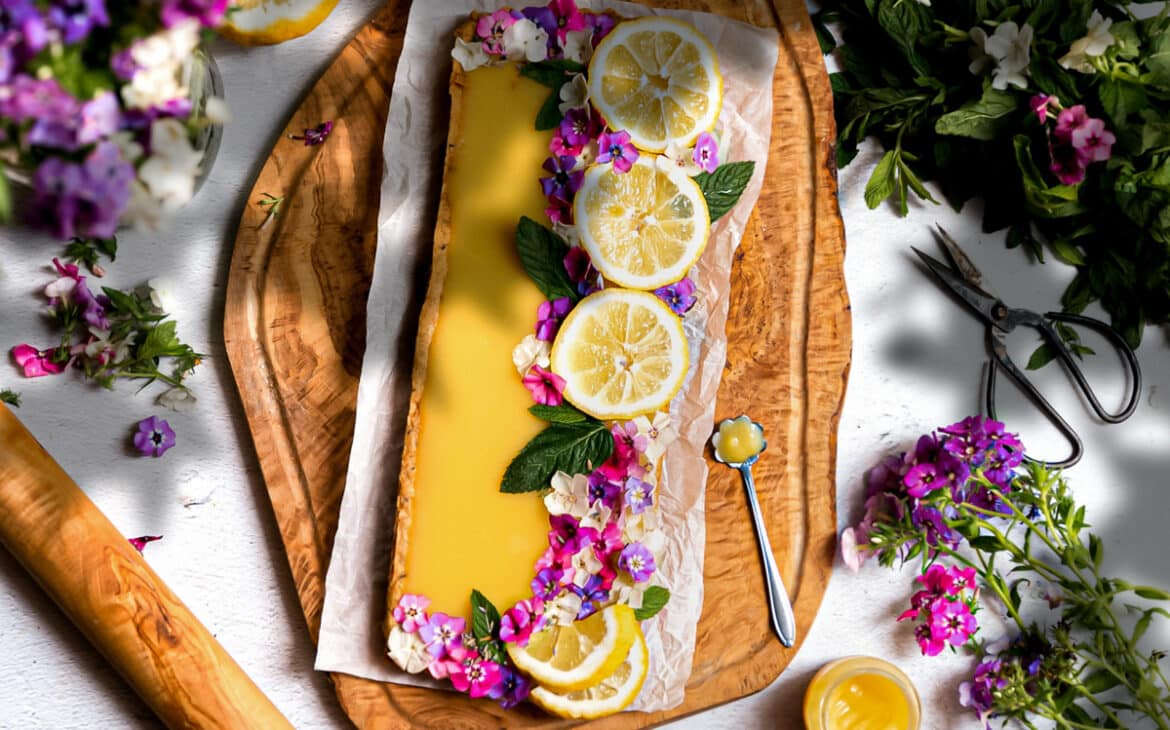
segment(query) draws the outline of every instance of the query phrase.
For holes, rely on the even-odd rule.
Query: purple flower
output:
[[[634,514],[641,514],[653,504],[654,485],[643,481],[635,477],[631,477],[626,480],[624,494],[626,504]]]
[[[160,16],[164,26],[169,28],[189,18],[197,19],[202,25],[209,27],[218,26],[222,21],[228,6],[228,0],[163,0]]]
[[[588,478],[588,501],[591,506],[599,501],[612,510],[616,509],[619,505],[622,489],[620,485],[609,480],[605,474],[599,471],[593,471]]]
[[[548,602],[554,600],[561,591],[561,581],[565,571],[554,568],[544,568],[538,572],[531,585],[533,593],[535,598]]]
[[[85,38],[94,26],[108,27],[110,22],[105,6],[104,0],[53,0],[48,12],[49,22],[61,32],[62,40],[67,44],[75,43]]]
[[[598,274],[594,268],[587,252],[578,245],[570,248],[563,261],[565,269],[570,279],[576,286],[578,294],[583,297],[595,292],[600,289],[598,282]]]
[[[675,283],[654,290],[655,295],[665,302],[675,314],[681,316],[687,313],[696,304],[695,286],[691,278],[687,277]]]
[[[591,575],[584,586],[570,585],[571,591],[582,598],[582,602],[576,620],[581,620],[593,614],[599,608],[598,604],[608,599],[610,591],[604,587],[604,579],[597,575]]]
[[[934,546],[941,543],[953,548],[957,547],[961,539],[961,535],[953,528],[947,525],[941,512],[936,508],[919,504],[911,512],[911,521],[914,527],[925,530],[927,544]]]
[[[509,27],[514,24],[517,18],[515,13],[502,9],[488,15],[481,16],[477,22],[476,35],[482,39],[482,46],[485,52],[492,55],[506,55],[503,40],[504,31]]]
[[[418,628],[419,634],[427,646],[428,652],[436,659],[441,659],[462,647],[462,633],[466,625],[465,619],[458,617],[453,617],[441,612],[436,612],[430,616],[429,620]]]
[[[133,166],[121,159],[119,150],[114,143],[106,141],[98,144],[83,164],[68,162],[56,157],[51,157],[42,162],[34,177],[35,202],[42,222],[57,236],[66,239],[79,235],[90,237],[109,238],[115,234],[119,217],[129,199],[131,183],[135,175]]]
[[[638,151],[630,141],[630,134],[624,130],[610,133],[602,133],[599,139],[599,154],[596,161],[600,163],[612,162],[614,169],[619,173],[624,173],[629,171],[639,155]]]
[[[714,136],[708,132],[702,132],[697,138],[694,150],[692,156],[693,162],[705,172],[709,173],[713,173],[719,165],[718,154],[718,145]]]
[[[552,528],[549,534],[549,542],[551,547],[563,553],[575,554],[598,540],[600,536],[597,530],[588,527],[582,528],[578,519],[567,514],[550,517],[550,524]]]
[[[133,442],[136,448],[145,456],[160,457],[176,443],[176,435],[166,420],[152,416],[141,421],[137,425],[137,431],[134,435]]]
[[[302,135],[289,135],[289,139],[299,140],[303,140],[305,146],[315,146],[324,142],[332,131],[334,125],[331,120],[327,120],[314,127],[305,129]]]
[[[72,298],[86,323],[92,327],[102,330],[110,330],[110,323],[106,315],[106,307],[110,305],[109,298],[104,295],[94,295],[90,290],[85,282],[86,277],[80,276],[77,281],[72,291]]]
[[[531,682],[526,677],[506,666],[501,666],[499,678],[497,682],[488,692],[487,696],[499,702],[500,706],[506,709],[513,707],[527,699],[532,687]]]
[[[421,595],[407,594],[402,597],[392,613],[394,621],[407,633],[416,632],[430,620],[425,610],[431,603],[430,599]]]
[[[0,44],[6,52],[7,58],[0,80],[7,81],[11,76],[11,69],[17,64],[21,64],[35,56],[48,42],[48,28],[44,18],[32,0],[3,0],[0,4]]]
[[[922,498],[937,487],[936,481],[939,481],[939,471],[936,465],[932,463],[923,463],[912,467],[903,479],[907,494],[913,498]]]
[[[163,539],[161,535],[144,535],[142,536],[128,539],[129,543],[140,553],[142,553],[146,545],[152,542]]]
[[[622,551],[618,560],[618,567],[630,575],[634,582],[644,582],[652,576],[656,568],[655,561],[652,553],[641,543],[633,542],[626,546]]]
[[[599,114],[590,107],[569,109],[560,125],[560,135],[568,146],[579,148],[588,143],[600,134],[603,126],[602,120]]]
[[[585,16],[585,22],[586,26],[593,31],[592,44],[595,48],[601,40],[615,27],[616,23],[613,17],[603,13],[592,13]]]
[[[1005,688],[1009,683],[1007,678],[1002,675],[1003,663],[1001,659],[996,658],[985,661],[977,666],[972,680],[961,683],[959,689],[961,706],[972,708],[978,715],[981,721],[987,722],[994,708],[996,691]]]
[[[542,302],[539,306],[537,315],[538,319],[536,326],[535,333],[538,339],[551,342],[555,337],[561,322],[572,308],[572,301],[567,296],[554,300]]]
[[[77,140],[80,145],[89,145],[118,131],[121,119],[120,107],[116,95],[112,92],[107,91],[98,94],[94,99],[82,105],[80,111],[80,124],[77,134]]]
[[[544,195],[556,202],[568,203],[580,188],[584,177],[584,170],[574,170],[576,159],[571,156],[551,156],[543,163],[543,169],[550,173],[550,177],[541,177],[540,182]]]
[[[140,68],[134,60],[130,49],[126,48],[112,55],[110,63],[111,69],[120,80],[127,81],[131,80]]]

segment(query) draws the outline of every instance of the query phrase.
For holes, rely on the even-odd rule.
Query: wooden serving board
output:
[[[308,148],[280,137],[255,184],[237,234],[226,301],[225,340],[312,640],[318,636],[326,570],[337,522],[353,430],[358,379],[365,338],[365,306],[375,251],[384,125],[410,0],[391,0],[337,57],[287,124],[285,134],[296,134],[329,118],[336,124],[326,144]],[[774,119],[764,189],[734,262],[728,331],[728,361],[718,396],[717,419],[748,412],[768,429],[769,450],[755,469],[763,510],[783,578],[793,598],[799,640],[807,633],[823,596],[835,553],[835,435],[850,362],[850,320],[843,278],[844,236],[836,199],[831,96],[827,75],[803,0],[662,0],[648,4],[713,12],[781,31],[780,53],[774,81]],[[713,463],[708,484],[704,606],[685,704],[656,714],[626,713],[602,721],[609,727],[637,727],[656,724],[745,696],[771,684],[797,651],[783,648],[769,629],[760,562],[737,473]],[[503,712],[492,702],[449,693],[380,683],[333,674],[341,706],[361,728],[547,725],[554,721],[531,708]],[[268,221],[256,202],[266,193],[286,196],[280,216]]]

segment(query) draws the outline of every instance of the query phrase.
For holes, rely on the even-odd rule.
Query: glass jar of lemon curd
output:
[[[900,669],[888,662],[873,657],[853,656],[831,662],[818,671],[809,684],[805,694],[804,719],[807,730],[919,730],[921,709],[918,695],[910,680]]]

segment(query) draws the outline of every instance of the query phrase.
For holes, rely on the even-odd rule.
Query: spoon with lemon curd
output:
[[[734,419],[727,419],[721,422],[711,441],[715,460],[739,471],[742,477],[764,567],[765,586],[769,605],[771,625],[785,647],[793,646],[795,638],[795,622],[792,608],[771,549],[756,492],[751,467],[766,448],[763,427],[744,414]]]

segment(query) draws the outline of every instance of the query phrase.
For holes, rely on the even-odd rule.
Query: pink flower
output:
[[[396,623],[407,633],[412,633],[418,630],[430,620],[425,610],[431,603],[430,599],[420,595],[408,594],[403,596],[393,611],[393,617]]]
[[[507,611],[501,619],[501,623],[499,636],[501,640],[507,643],[515,643],[521,646],[526,646],[531,635],[543,629],[545,622],[543,601],[537,598],[520,601]]]
[[[552,0],[547,7],[551,10],[555,18],[557,34],[562,45],[567,37],[568,32],[585,30],[586,26],[585,17],[578,9],[575,0]]]
[[[561,405],[563,401],[562,393],[566,383],[563,378],[535,364],[523,378],[523,383],[533,396],[535,402],[542,405],[554,406]]]
[[[950,567],[950,576],[952,580],[952,588],[954,595],[958,595],[964,591],[969,590],[974,591],[976,588],[976,572],[973,567],[961,568],[957,566]]]
[[[1049,169],[1061,184],[1074,185],[1083,181],[1086,173],[1085,164],[1077,150],[1068,143],[1050,144],[1049,148],[1051,161]]]
[[[503,40],[504,31],[517,21],[509,11],[501,9],[489,15],[482,16],[477,22],[476,35],[483,39],[483,50],[490,55],[505,55]]]
[[[1055,116],[1053,111],[1060,109],[1059,98],[1053,95],[1052,96],[1041,93],[1036,95],[1031,98],[1029,104],[1031,109],[1037,116],[1040,123],[1046,123],[1050,115]]]
[[[954,646],[959,646],[965,643],[978,627],[975,617],[971,613],[970,608],[965,602],[941,598],[935,600],[930,607],[930,615],[929,624],[932,636],[949,643]]]
[[[499,665],[473,654],[469,656],[457,666],[450,668],[449,678],[453,686],[461,692],[466,692],[473,698],[484,697],[498,683],[501,677],[501,669]]]
[[[559,556],[567,555],[571,556],[581,551],[584,547],[592,545],[598,541],[600,536],[597,530],[587,527],[581,527],[578,519],[566,514],[550,517],[550,524],[552,528],[549,534],[549,543]],[[563,558],[558,557],[558,562]]]
[[[436,659],[442,659],[448,657],[458,660],[463,647],[462,634],[466,626],[466,621],[461,617],[451,617],[444,613],[436,611],[425,624],[421,624],[418,628],[419,635],[427,645],[428,652]]]
[[[599,139],[599,154],[596,161],[600,163],[612,162],[615,172],[624,173],[630,170],[634,161],[638,159],[639,153],[630,141],[630,135],[625,130],[607,133],[602,133]]]
[[[925,573],[917,577],[917,581],[929,592],[937,596],[948,596],[953,594],[953,588],[954,584],[952,575],[948,569],[941,564],[935,563],[929,567]]]
[[[606,525],[593,545],[596,557],[604,563],[608,564],[613,555],[621,552],[625,545],[622,539],[622,530],[616,522],[611,522]]]
[[[435,659],[427,668],[432,677],[436,679],[445,679],[452,675],[452,671],[462,671],[462,666],[461,662],[453,659]]]
[[[915,637],[924,656],[936,656],[941,653],[945,646],[945,640],[939,637],[935,636],[930,624],[925,623],[915,627]]]
[[[1057,122],[1054,133],[1058,140],[1063,141],[1069,141],[1073,130],[1078,128],[1089,120],[1086,110],[1085,105],[1077,105],[1061,110],[1057,117]]]
[[[24,377],[37,377],[61,373],[64,369],[64,365],[56,363],[51,360],[53,350],[39,350],[27,344],[21,344],[12,348],[11,353],[18,366],[24,369]]]
[[[537,338],[544,341],[551,342],[555,337],[561,322],[572,308],[572,300],[566,296],[555,300],[541,302],[538,308],[537,321],[535,332]]]
[[[144,548],[148,543],[162,539],[161,535],[156,536],[150,535],[145,535],[129,539],[130,544],[140,553],[143,553]]]
[[[713,173],[717,168],[719,164],[718,155],[718,147],[717,142],[714,136],[708,132],[703,132],[698,136],[692,156],[693,162],[697,165],[704,171],[708,173]]]
[[[1090,118],[1071,132],[1071,141],[1073,148],[1078,151],[1078,155],[1085,164],[1092,162],[1101,162],[1110,159],[1112,146],[1116,140],[1115,135],[1106,129],[1104,121],[1100,119]]]

